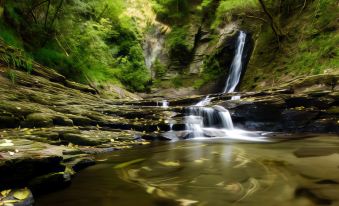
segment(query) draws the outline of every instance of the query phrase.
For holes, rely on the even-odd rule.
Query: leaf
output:
[[[167,161],[158,161],[158,163],[164,166],[172,167],[176,167],[180,166],[180,163],[179,162],[169,161],[165,162]]]
[[[195,200],[183,199],[177,199],[177,201],[181,203],[179,204],[182,206],[189,206],[193,204],[198,203],[199,202]]]
[[[16,203],[20,201],[18,200],[4,200],[3,203],[6,203],[4,204],[9,203]]]
[[[13,143],[9,143],[5,142],[6,143],[2,143],[1,142],[0,147],[7,147],[14,146],[14,144]]]
[[[5,190],[1,191],[1,195],[4,197],[6,197],[11,191],[11,189],[7,190]]]
[[[14,146],[14,143],[10,140],[5,139],[4,138],[5,142],[0,144],[0,146],[5,147],[10,146]]]
[[[135,164],[141,162],[145,160],[144,158],[138,158],[140,159],[132,160],[127,162],[121,163],[115,166],[114,165],[114,169],[121,169],[130,165]]]
[[[20,189],[22,190],[18,190],[14,192],[13,197],[14,197],[19,200],[23,200],[27,198],[28,198],[29,194],[30,196],[30,191],[27,189]]]
[[[151,194],[157,189],[155,187],[151,186],[147,186],[146,192],[149,194]]]
[[[149,167],[145,166],[140,169],[142,169],[147,171],[151,171],[153,170]]]

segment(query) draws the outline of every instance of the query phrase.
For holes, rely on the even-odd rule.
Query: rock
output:
[[[285,110],[282,112],[281,119],[283,126],[283,128],[285,128],[288,130],[293,129],[291,130],[295,130],[301,128],[301,129],[305,127],[305,125],[307,125],[319,115],[319,111],[306,109],[300,108],[302,109],[291,109]]]
[[[54,191],[65,188],[66,187],[70,185],[71,181],[71,174],[70,174],[66,172],[58,172],[56,173],[52,173],[34,178],[28,183],[29,189],[30,187],[34,194],[39,194],[39,195]]]
[[[63,159],[61,155],[61,151],[59,147],[46,144],[42,143],[38,143],[28,140],[8,140],[11,144],[7,146],[2,145],[0,148],[0,155],[3,159],[0,159],[0,183],[1,181],[0,189],[15,185],[20,186],[26,186],[25,184],[31,179],[40,175],[56,172],[64,171],[65,167],[62,163]]]
[[[89,86],[77,83],[72,81],[66,80],[65,81],[65,86],[78,90],[83,91],[81,92],[86,92],[94,94],[98,93],[97,92],[97,91]]]
[[[281,113],[283,109],[284,105],[284,101],[281,98],[271,97],[258,98],[260,97],[256,98],[246,98],[242,100],[241,101],[238,105],[232,108],[232,110],[234,113],[232,116],[239,119],[255,121],[263,122],[278,121],[281,119]]]
[[[26,118],[25,121],[21,123],[24,127],[48,127],[53,126],[53,117],[51,114],[39,113],[31,113],[33,114],[29,114]]]
[[[19,126],[20,124],[20,119],[14,116],[9,116],[1,114],[0,115],[0,128],[14,128]]]
[[[76,172],[77,172],[87,167],[94,165],[96,162],[93,156],[92,156],[85,154],[79,154],[77,155],[65,156],[65,163],[69,166]]]
[[[96,146],[101,144],[106,143],[110,141],[109,139],[104,139],[94,138],[91,136],[84,134],[77,134],[67,133],[62,135],[62,139],[66,140],[66,141],[77,145],[88,146]]]

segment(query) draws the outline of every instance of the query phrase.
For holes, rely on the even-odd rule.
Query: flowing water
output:
[[[213,99],[206,95],[206,98],[197,103],[195,106],[200,108],[196,108],[190,107],[188,110],[188,115],[186,118],[186,129],[191,132],[190,137],[193,138],[201,138],[208,137],[204,131],[204,127],[209,126],[209,131],[213,130],[219,133],[221,137],[226,138],[232,137],[230,138],[249,139],[247,138],[253,139],[253,137],[249,137],[245,133],[247,132],[239,130],[235,131],[231,117],[231,116],[228,110],[220,106],[217,110],[210,108],[205,108]],[[239,83],[244,65],[243,58],[244,49],[246,40],[246,33],[240,30],[237,40],[236,50],[235,55],[232,62],[229,75],[225,85],[224,93],[230,93],[234,92]],[[218,129],[218,124],[212,124],[206,125],[206,122],[211,122],[213,118],[213,121],[217,120],[221,126],[223,133],[216,130],[213,126],[217,125]],[[230,100],[238,100],[242,97],[238,96],[233,96]],[[260,138],[257,140],[261,140]]]
[[[69,206],[84,205],[107,206],[130,206],[134,205],[143,206],[214,206],[237,205],[251,206],[255,205],[274,206],[301,206],[324,205],[338,205],[339,184],[339,140],[337,136],[316,136],[305,138],[299,138],[288,135],[270,137],[270,143],[240,143],[223,139],[215,140],[197,140],[162,143],[155,143],[130,150],[120,151],[97,157],[100,163],[81,172],[75,177],[71,186],[65,190],[37,198],[37,206]],[[293,141],[281,141],[282,139],[297,139]]]
[[[154,143],[129,150],[119,151],[104,155],[97,156],[98,164],[83,171],[75,177],[71,186],[64,190],[38,198],[36,206],[74,206],[83,205],[110,206],[114,205],[123,206],[216,206],[235,205],[252,206],[256,205],[271,206],[291,206],[339,205],[339,136],[321,135],[317,136],[281,134],[243,131],[234,127],[230,112],[223,107],[216,105],[209,107],[214,98],[208,96],[193,106],[186,108],[184,119],[186,126],[186,131],[174,131],[172,126],[176,123],[175,114],[166,120],[170,127],[166,137],[177,141]],[[233,92],[239,83],[243,66],[242,60],[246,37],[245,32],[240,32],[237,43],[237,48],[225,89],[227,93]],[[150,40],[151,47],[156,50],[148,54],[146,63],[150,68],[157,50]],[[177,137],[176,132],[186,132],[190,140],[182,141]],[[167,112],[170,102],[164,100],[156,104]],[[231,100],[237,100],[241,96],[234,96]]]
[[[237,41],[236,52],[233,60],[231,65],[230,72],[228,78],[226,82],[226,87],[225,85],[224,93],[229,93],[234,92],[240,81],[241,76],[244,65],[243,58],[244,49],[246,40],[246,33],[242,31],[240,31],[239,34]]]

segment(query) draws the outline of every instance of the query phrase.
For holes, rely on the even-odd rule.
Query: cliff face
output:
[[[338,5],[335,1],[327,0],[301,1],[250,1],[246,4],[228,3],[232,1],[211,1],[203,8],[204,1],[187,1],[189,6],[189,12],[183,21],[164,22],[169,28],[162,34],[161,38],[165,39],[158,59],[153,57],[157,63],[152,67],[156,84],[154,89],[174,87],[194,87],[190,91],[194,93],[201,93],[222,92],[235,50],[235,43],[238,30],[242,30],[249,34],[249,47],[252,47],[247,68],[242,77],[241,85],[239,89],[243,91],[258,90],[277,86],[299,77],[322,74],[334,74],[338,72],[338,50],[335,45],[339,44],[335,11]],[[164,75],[157,75],[160,69]]]
[[[27,56],[44,65],[54,68],[67,77],[79,82],[90,84],[108,96],[119,96],[121,87],[133,92],[151,92],[151,96],[176,96],[214,93],[223,91],[236,49],[237,37],[240,30],[247,33],[245,52],[248,58],[243,59],[245,67],[238,90],[243,91],[259,90],[278,86],[296,78],[310,75],[331,74],[338,73],[338,45],[337,3],[333,0],[289,0],[285,1],[259,0],[240,1],[236,0],[138,0],[118,1],[111,5],[108,0],[92,1],[67,1],[56,15],[51,15],[43,5],[38,7],[28,16],[31,5],[25,2],[0,1],[0,38],[12,46],[21,48]],[[58,4],[51,4],[52,12],[58,8]]]

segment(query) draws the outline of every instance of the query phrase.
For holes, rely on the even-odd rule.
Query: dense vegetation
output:
[[[47,66],[58,69],[61,73],[72,79],[82,82],[92,81],[99,82],[111,82],[117,84],[121,83],[133,90],[141,91],[145,90],[149,79],[149,75],[144,64],[141,44],[139,35],[136,26],[130,17],[122,14],[125,10],[125,1],[121,0],[116,1],[102,0],[98,1],[90,0],[83,1],[77,0],[66,1],[60,0],[50,0],[46,1],[38,0],[31,0],[29,1],[5,1],[3,6],[4,10],[0,25],[1,29],[0,36],[7,44],[26,50],[33,59]],[[20,32],[13,32],[16,30]]]
[[[30,61],[36,61],[42,64],[55,69],[69,78],[79,82],[101,84],[109,83],[121,86],[133,91],[147,91],[153,83],[153,87],[158,87],[163,83],[167,87],[194,86],[198,88],[218,78],[228,68],[220,53],[226,51],[221,48],[214,50],[204,57],[201,73],[193,76],[187,70],[192,63],[202,30],[209,33],[208,40],[213,45],[218,44],[220,32],[226,25],[236,22],[238,27],[252,34],[255,46],[249,67],[244,78],[243,89],[253,89],[262,86],[273,85],[277,82],[289,79],[295,76],[328,73],[333,73],[338,67],[338,54],[337,9],[337,3],[333,0],[289,0],[285,1],[265,0],[137,0],[141,6],[145,1],[151,4],[158,21],[168,26],[170,30],[166,33],[164,50],[169,60],[165,61],[158,59],[153,63],[152,71],[155,75],[153,79],[145,65],[143,50],[144,31],[140,30],[140,26],[132,15],[126,15],[127,9],[132,6],[130,1],[118,0],[36,0],[18,1],[0,0],[0,39],[7,44],[25,51],[24,55],[25,62],[10,60],[16,58],[2,57],[8,62],[18,62],[30,71]],[[166,76],[167,80],[172,69],[179,75],[170,77],[170,85],[161,79]],[[152,22],[147,22],[146,32],[152,28]]]

